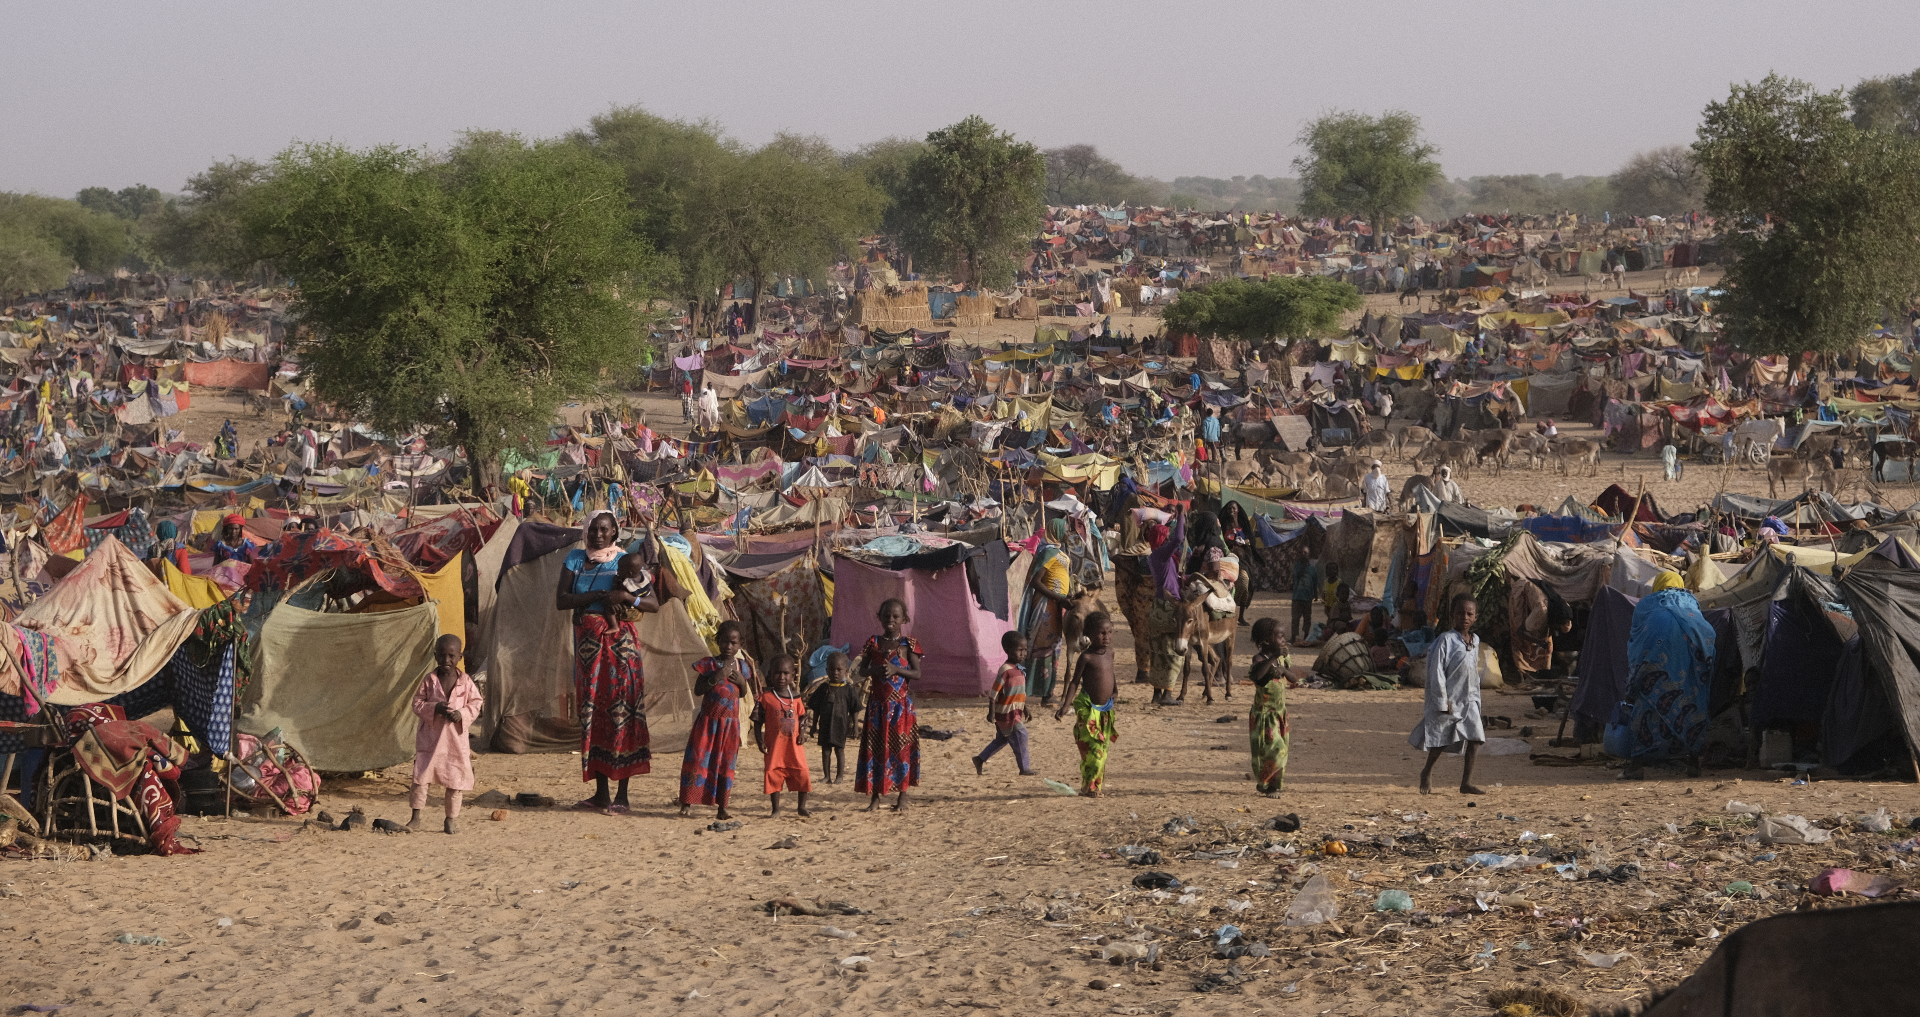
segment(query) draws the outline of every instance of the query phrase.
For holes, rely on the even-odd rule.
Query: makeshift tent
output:
[[[516,564],[511,550],[504,559],[511,565],[500,577],[490,619],[481,622],[488,632],[488,689],[482,715],[474,730],[474,741],[493,750],[518,753],[579,750],[578,716],[573,683],[573,642],[571,614],[553,607],[567,552],[581,544],[555,545],[527,539],[535,530],[535,523],[522,526],[519,544],[522,551],[545,552]],[[639,624],[650,748],[656,755],[681,752],[695,713],[691,664],[709,653],[680,600],[670,600],[660,611],[642,615]],[[579,533],[544,527],[565,534]]]
[[[199,613],[180,599],[117,539],[109,537],[90,556],[15,619],[17,626],[54,635],[59,653],[60,683],[49,698],[54,705],[76,705],[98,702],[140,687],[161,670],[191,633]]]
[[[1870,552],[1840,576],[1839,588],[1852,608],[1858,624],[1865,670],[1873,678],[1897,719],[1910,752],[1920,751],[1920,668],[1915,665],[1920,650],[1920,571],[1904,568],[1890,554]]]
[[[1598,729],[1612,720],[1615,708],[1625,699],[1630,676],[1628,650],[1634,609],[1641,598],[1606,587],[1595,594],[1575,672],[1578,681],[1570,710],[1589,729]],[[1730,610],[1705,610],[1701,613],[1715,632],[1715,661],[1708,713],[1715,717],[1732,705],[1739,691],[1742,671],[1735,645],[1736,637]]]
[[[876,618],[880,604],[891,597],[904,601],[910,620],[904,631],[917,639],[926,655],[915,690],[961,696],[980,696],[989,692],[999,664],[1004,658],[999,646],[1001,636],[1012,629],[1017,619],[1012,611],[1006,621],[978,604],[964,568],[947,568],[937,571],[880,568],[837,553],[834,558],[834,597],[830,643],[854,646],[856,651],[878,631]]]
[[[781,652],[802,660],[824,637],[830,612],[824,581],[811,550],[779,555],[738,555],[723,563],[737,600],[736,611],[743,625],[746,648],[753,658],[764,663]]]
[[[289,599],[276,607],[263,625],[256,649],[256,681],[246,698],[237,727],[251,733],[263,733],[277,727],[315,769],[348,772],[379,769],[412,759],[417,721],[409,707],[420,678],[433,666],[433,644],[438,636],[438,609],[432,602],[370,614],[320,612],[295,605]]]

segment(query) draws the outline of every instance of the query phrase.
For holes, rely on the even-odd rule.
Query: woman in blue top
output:
[[[628,811],[628,778],[650,771],[649,737],[645,714],[641,648],[633,613],[658,611],[658,604],[646,580],[623,581],[620,575],[621,550],[616,542],[617,526],[611,512],[601,511],[591,517],[585,531],[585,548],[569,551],[556,593],[556,609],[573,611],[575,644],[574,680],[581,730],[582,779],[596,781],[595,796],[576,804],[575,808],[600,810],[610,815]],[[609,780],[618,780],[617,793],[609,797]]]

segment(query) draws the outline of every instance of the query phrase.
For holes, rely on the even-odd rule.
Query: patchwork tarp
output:
[[[1867,672],[1880,683],[1882,693],[1897,715],[1910,751],[1920,751],[1920,666],[1916,666],[1916,654],[1920,654],[1920,572],[1904,568],[1887,556],[1870,553],[1842,574],[1838,586],[1854,610]]]
[[[101,701],[142,686],[164,667],[192,632],[198,613],[179,598],[117,539],[108,538],[88,558],[14,619],[17,626],[48,633],[56,637],[60,661],[60,685],[49,698],[56,705],[76,705]]]
[[[242,731],[259,735],[277,727],[316,770],[359,771],[385,768],[412,759],[417,721],[409,708],[419,680],[432,665],[433,645],[438,636],[438,610],[432,602],[373,614],[322,613],[283,602],[267,617],[256,646],[257,675],[236,725]]]

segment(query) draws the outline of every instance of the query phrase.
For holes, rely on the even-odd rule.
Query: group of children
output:
[[[763,757],[763,788],[777,817],[784,791],[797,794],[796,812],[806,817],[812,782],[803,739],[814,733],[822,753],[823,776],[832,784],[844,779],[844,751],[860,701],[846,654],[831,654],[823,676],[802,693],[795,660],[782,654],[766,662],[767,684],[760,689],[737,622],[725,621],[714,634],[718,652],[693,664],[700,704],[684,753],[678,802],[683,817],[695,805],[715,805],[725,821],[741,743],[739,703],[752,696],[751,734]],[[903,629],[909,620],[904,602],[890,599],[877,612],[882,632],[868,640],[859,654],[858,674],[869,681],[856,758],[855,791],[870,795],[869,812],[889,793],[903,812],[920,773],[917,719],[910,684],[919,678],[922,649]],[[430,782],[447,788],[445,832],[456,833],[462,794],[474,786],[466,730],[480,713],[481,695],[459,664],[462,641],[448,634],[435,645],[436,666],[424,676],[412,704],[419,723],[408,829],[418,829]],[[1463,595],[1451,605],[1454,625],[1430,655],[1426,714],[1408,741],[1429,752],[1420,787],[1426,793],[1433,765],[1444,750],[1465,747],[1462,793],[1482,793],[1470,783],[1475,747],[1486,738],[1480,726],[1474,603]],[[1054,718],[1073,710],[1083,796],[1099,796],[1111,745],[1117,740],[1111,618],[1097,611],[1085,619],[1086,648],[1077,661]],[[1256,689],[1249,716],[1249,746],[1257,791],[1269,797],[1280,795],[1288,759],[1287,674],[1290,647],[1277,618],[1259,618],[1251,633],[1257,649],[1247,676]],[[986,713],[996,735],[972,760],[977,774],[1001,748],[1011,748],[1021,775],[1033,775],[1027,729],[1027,638],[1011,631],[1001,638],[1006,660],[996,674]]]

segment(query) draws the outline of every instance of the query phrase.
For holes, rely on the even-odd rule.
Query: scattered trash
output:
[[[704,997],[696,988],[687,992],[683,999],[688,1001]]]
[[[222,918],[217,921],[216,926],[222,928],[231,927],[234,923],[231,918]]]
[[[1199,898],[1196,891],[1189,890],[1188,892],[1184,893],[1176,900],[1176,904],[1181,905],[1191,905],[1199,902]]]
[[[1762,862],[1771,862],[1776,860],[1778,856],[1773,852],[1764,852],[1753,857],[1752,861],[1757,863]]]
[[[1532,747],[1528,741],[1516,738],[1488,738],[1479,751],[1483,755],[1503,756],[1508,755],[1523,755],[1531,753]]]
[[[819,935],[845,940],[853,940],[858,938],[857,931],[842,930],[832,925],[828,925],[820,928]]]
[[[407,827],[394,821],[382,818],[374,820],[372,824],[372,830],[386,834],[406,834],[411,832]]]
[[[1199,826],[1195,820],[1190,817],[1175,817],[1163,825],[1162,831],[1163,835],[1172,836],[1185,836],[1199,832]]]
[[[1163,871],[1155,870],[1142,873],[1133,878],[1132,883],[1137,888],[1147,890],[1164,890],[1181,888],[1183,884],[1176,876]]]
[[[1524,951],[1531,951],[1533,948],[1528,941],[1523,939],[1514,943],[1514,949]]]
[[[1077,790],[1062,782],[1049,778],[1043,778],[1043,782],[1048,789],[1059,795],[1066,796],[1078,796]]]
[[[1297,814],[1291,813],[1284,816],[1278,816],[1268,821],[1265,825],[1265,829],[1286,833],[1296,832],[1300,830],[1302,823]]]
[[[1241,718],[1230,714],[1217,717],[1214,723],[1221,724],[1226,724],[1233,723]]]
[[[1616,867],[1607,874],[1606,878],[1616,883],[1623,883],[1637,879],[1641,876],[1642,872],[1641,866],[1633,862],[1627,862]]]
[[[959,735],[964,733],[964,728],[950,729],[937,729],[924,725],[919,725],[916,732],[918,738],[940,741],[950,740]]]
[[[1880,808],[1875,815],[1863,815],[1858,818],[1856,824],[1859,829],[1865,832],[1881,833],[1890,831],[1893,826],[1893,820],[1885,808]]]
[[[1348,848],[1344,841],[1339,839],[1332,839],[1327,841],[1322,845],[1321,849],[1325,854],[1335,856],[1344,856],[1348,854]]]
[[[1731,897],[1751,897],[1755,889],[1751,881],[1740,880],[1729,883],[1724,892]]]
[[[1374,907],[1376,911],[1410,912],[1413,908],[1413,903],[1409,894],[1405,891],[1394,889],[1381,891],[1376,901]]]
[[[1474,959],[1491,962],[1495,957],[1497,950],[1490,941],[1483,941],[1483,950],[1473,955]]]
[[[1242,935],[1242,930],[1237,926],[1230,924],[1224,924],[1215,932],[1216,946],[1227,946]]]
[[[169,943],[165,938],[153,935],[139,935],[128,933],[123,933],[113,941],[122,944],[152,946],[165,946]]]
[[[799,846],[799,842],[796,836],[789,835],[770,845],[766,850],[797,849]]]
[[[1617,965],[1622,961],[1633,957],[1632,953],[1624,952],[1609,954],[1597,953],[1580,955],[1589,966],[1605,969],[1609,969]]]
[[[1810,887],[1813,893],[1824,896],[1849,893],[1871,898],[1881,896],[1898,887],[1897,883],[1887,877],[1858,872],[1848,869],[1829,868],[1821,871],[1813,880]]]
[[[1304,884],[1287,910],[1284,923],[1288,927],[1310,926],[1332,921],[1338,917],[1338,903],[1324,875],[1316,873]]]
[[[1224,906],[1231,912],[1236,913],[1240,913],[1249,909],[1252,905],[1251,899],[1232,900],[1230,899],[1224,902]]]
[[[1110,961],[1117,958],[1123,960],[1143,960],[1149,956],[1149,944],[1143,942],[1123,941],[1114,941],[1102,946],[1101,959]]]
[[[1115,854],[1135,865],[1151,865],[1160,864],[1163,860],[1161,853],[1156,850],[1140,845],[1123,845],[1113,849]]]
[[[1224,859],[1215,861],[1215,865],[1220,868],[1227,869],[1238,869],[1241,863],[1236,859]]]
[[[1729,800],[1723,810],[1729,813],[1759,816],[1763,813],[1761,808],[1743,803],[1735,800]]]
[[[720,822],[717,821],[703,828],[704,830],[714,832],[728,832],[740,829],[745,825],[743,821],[733,820],[734,821]]]
[[[1810,844],[1825,843],[1831,840],[1833,832],[1816,827],[1804,818],[1796,815],[1761,815],[1758,820],[1758,836],[1763,844]]]

